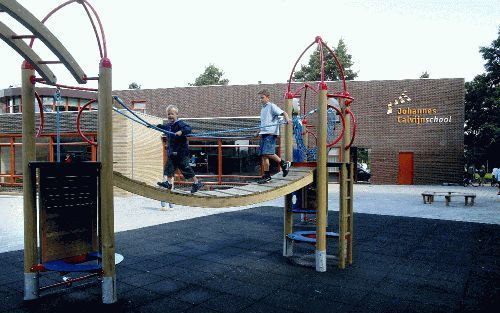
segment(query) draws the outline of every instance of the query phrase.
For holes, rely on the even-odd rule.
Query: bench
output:
[[[445,199],[446,207],[447,205],[448,207],[452,197],[460,196],[464,197],[466,206],[469,205],[469,199],[470,201],[470,206],[473,206],[476,195],[473,193],[451,192],[423,192],[422,195],[424,204],[432,204],[433,201],[434,203],[434,197],[437,196],[443,196]]]

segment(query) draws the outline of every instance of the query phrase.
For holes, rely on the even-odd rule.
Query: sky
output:
[[[323,0],[314,1],[284,0],[212,0],[168,1],[146,0],[137,1],[123,0],[88,0],[98,13],[104,28],[109,59],[113,66],[113,90],[127,89],[130,83],[136,82],[144,89],[183,87],[191,83],[211,64],[222,70],[230,85],[286,82],[294,63],[305,48],[319,35],[331,47],[335,47],[339,39],[343,39],[354,63],[353,69],[358,72],[357,81],[415,79],[427,70],[431,78],[464,78],[467,82],[484,71],[484,60],[479,52],[480,46],[490,46],[492,41],[497,38],[500,24],[500,6],[498,1],[431,0],[367,0],[363,1]],[[80,4],[72,3],[54,14],[45,24],[66,47],[89,76],[97,76],[100,57],[94,33],[84,9]],[[23,59],[4,42],[0,42],[0,89],[20,85],[20,65]],[[50,11],[65,1],[59,0],[17,0],[40,20]],[[62,65],[51,65],[60,84],[74,85],[78,84]],[[19,34],[28,34],[27,30],[5,13],[0,13],[0,20]],[[39,41],[34,44],[35,51],[45,60],[56,59]],[[305,54],[299,64],[307,64],[312,49]],[[95,82],[88,82],[89,87],[95,87]]]

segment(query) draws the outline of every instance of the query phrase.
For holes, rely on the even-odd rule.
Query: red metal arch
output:
[[[97,99],[93,99],[89,101],[86,104],[81,107],[78,113],[76,123],[77,127],[77,131],[81,138],[86,142],[94,146],[97,146],[97,143],[88,139],[83,133],[81,130],[80,125],[80,121],[81,115],[85,108],[91,104],[97,101]]]
[[[101,21],[97,12],[90,3],[86,0],[70,0],[58,6],[48,13],[40,22],[45,23],[51,16],[62,8],[74,2],[76,2],[82,5],[88,16],[94,31],[96,38],[99,50],[100,58],[107,58],[107,51],[106,40],[104,30]],[[100,36],[93,19],[88,8],[90,8],[94,15],[96,19],[99,26]],[[30,47],[32,47],[36,38],[32,38],[29,44]]]
[[[322,86],[325,84],[324,75],[324,59],[325,61],[323,50],[324,46],[330,53],[334,59],[340,72],[342,83],[343,89],[342,94],[348,93],[346,84],[344,71],[342,66],[339,61],[334,51],[324,43],[321,37],[317,36],[313,42],[307,46],[305,50],[300,54],[299,58],[295,62],[289,77],[287,91],[287,97],[291,97],[291,90],[292,78],[296,68],[300,60],[303,56],[315,43],[318,44],[320,55],[320,61],[321,81],[320,85]]]

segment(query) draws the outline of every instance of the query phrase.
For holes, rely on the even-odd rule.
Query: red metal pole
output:
[[[91,145],[91,161],[95,162],[96,160],[97,162],[97,149],[96,145],[92,144]],[[95,137],[97,136],[92,136],[91,141],[94,142],[95,142],[96,138]]]
[[[53,138],[51,135],[49,138],[49,162],[54,162],[53,144]]]

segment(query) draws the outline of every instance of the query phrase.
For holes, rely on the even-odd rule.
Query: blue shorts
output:
[[[263,134],[262,136],[261,134],[260,149],[260,155],[271,155],[276,154],[276,140],[277,136],[276,135],[268,134]]]

